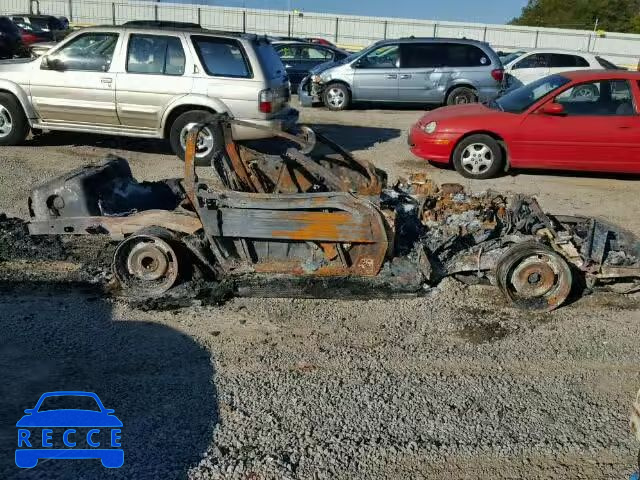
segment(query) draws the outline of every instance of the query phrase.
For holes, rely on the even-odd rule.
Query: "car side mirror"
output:
[[[25,408],[24,413],[29,414],[30,414],[34,413],[34,409],[26,409]]]
[[[106,409],[105,408],[104,413],[109,414],[115,413],[115,410],[113,409]]]
[[[363,61],[362,63],[362,59],[359,59],[351,64],[351,66],[353,69],[357,69],[362,67]]]
[[[60,71],[64,71],[65,67],[63,62],[55,58],[51,58],[46,54],[43,58],[41,65],[41,69],[48,70]]]
[[[539,111],[541,113],[547,115],[557,116],[561,116],[566,114],[565,108],[561,104],[553,102],[549,102],[544,105]]]

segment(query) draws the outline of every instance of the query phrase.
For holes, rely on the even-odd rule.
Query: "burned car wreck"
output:
[[[31,235],[106,235],[119,242],[113,261],[113,274],[127,296],[160,297],[197,275],[209,282],[228,280],[237,282],[236,293],[245,295],[302,296],[338,296],[351,288],[368,288],[383,295],[418,295],[450,275],[467,282],[488,282],[500,288],[510,303],[520,308],[543,311],[553,310],[567,301],[575,285],[591,287],[617,284],[621,293],[637,291],[640,286],[640,242],[630,233],[597,219],[545,214],[534,198],[517,195],[509,198],[494,192],[471,195],[455,184],[438,186],[420,173],[389,188],[385,173],[353,156],[329,139],[308,129],[298,136],[277,131],[281,144],[288,142],[287,151],[267,154],[232,142],[231,125],[239,121],[220,115],[209,127],[216,132],[219,149],[205,179],[196,175],[195,159],[202,124],[192,128],[188,139],[184,178],[140,183],[135,180],[125,159],[110,157],[100,164],[76,170],[35,187],[29,200]]]

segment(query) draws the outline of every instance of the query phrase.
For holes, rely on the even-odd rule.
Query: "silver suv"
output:
[[[193,30],[119,27],[92,27],[73,34],[41,58],[0,62],[0,145],[14,145],[24,141],[30,129],[71,131],[153,138],[168,138],[175,153],[184,158],[187,131],[192,124],[205,120],[215,113],[228,113],[235,118],[250,121],[274,128],[289,129],[297,123],[299,112],[289,107],[290,87],[284,66],[267,38],[252,35],[221,33],[198,29]],[[217,140],[212,131],[205,130],[199,138],[197,156],[202,163],[208,162],[215,152],[214,144]],[[233,135],[236,140],[257,139],[271,134],[253,129],[234,126]]]
[[[344,110],[357,101],[377,102],[396,102],[455,105],[491,100],[498,95],[502,85],[504,70],[499,57],[487,43],[465,39],[413,38],[381,41],[336,63],[326,63],[315,68],[301,84],[298,92],[302,106],[310,106],[315,102],[322,101],[330,110]]]

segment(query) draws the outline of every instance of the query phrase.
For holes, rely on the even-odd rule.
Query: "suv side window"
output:
[[[88,71],[98,71],[105,72],[109,70],[119,35],[120,34],[108,32],[90,32],[78,36],[72,40],[61,49],[53,54],[46,57],[47,63],[57,70]],[[44,60],[41,68],[47,68]]]
[[[515,69],[536,68],[549,68],[549,62],[548,55],[544,54],[531,54],[518,62],[513,68]]]
[[[579,56],[567,54],[550,54],[550,67],[553,68],[590,67],[589,63],[583,58]]]
[[[299,60],[320,60],[327,61],[333,59],[333,54],[330,50],[316,47],[305,47],[300,47],[299,54]]]
[[[211,76],[216,76],[240,78],[251,78],[253,75],[247,58],[242,45],[238,41],[231,39],[202,36],[191,36],[193,44],[200,60],[207,74]]]
[[[442,65],[441,56],[442,58],[441,52],[436,44],[430,43],[426,43],[422,44],[418,43],[406,43],[401,46],[401,68],[433,68]]]
[[[399,63],[400,50],[398,45],[385,45],[371,51],[359,60],[358,64],[358,68],[369,69],[384,69],[397,68]]]
[[[602,81],[588,82],[577,85],[561,93],[555,98],[556,102],[563,105],[568,116],[626,116],[635,115],[635,111],[630,84],[625,80],[604,80]]]
[[[185,56],[180,38],[168,36],[132,34],[129,39],[127,58],[126,71],[130,73],[171,75],[183,75],[185,71]]]
[[[450,67],[476,67],[487,66],[491,64],[489,57],[478,47],[472,45],[451,43],[449,44],[441,44],[444,52],[443,66]]]

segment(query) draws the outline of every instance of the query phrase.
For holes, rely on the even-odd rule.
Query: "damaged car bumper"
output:
[[[322,102],[322,85],[317,82],[312,82],[311,78],[312,77],[308,76],[303,79],[298,88],[298,95],[300,103],[302,107],[313,107],[314,104]]]

